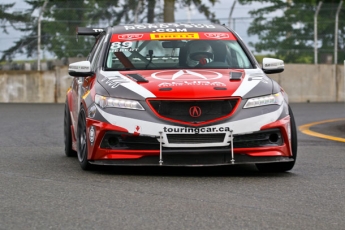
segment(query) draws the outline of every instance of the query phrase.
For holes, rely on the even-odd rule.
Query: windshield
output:
[[[145,37],[144,34],[132,34],[126,36],[121,40],[112,38],[110,47],[108,51],[106,62],[106,70],[125,70],[136,69],[140,70],[149,69],[165,69],[184,68],[188,69],[223,68],[234,68],[238,69],[253,68],[249,59],[244,51],[232,34],[231,40],[209,39],[195,39],[195,36],[190,39],[178,39],[170,40],[173,35],[161,36],[156,40],[151,34],[151,39],[145,40],[140,40],[134,37]],[[114,35],[119,37],[125,35]],[[189,37],[184,35],[184,38]]]

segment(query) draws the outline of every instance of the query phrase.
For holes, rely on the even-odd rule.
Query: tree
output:
[[[58,58],[67,57],[86,56],[92,46],[94,39],[90,37],[80,36],[77,44],[75,37],[76,27],[103,27],[125,23],[141,23],[146,22],[150,23],[162,21],[163,17],[161,9],[156,6],[159,0],[57,0],[49,0],[43,12],[41,23],[41,47]],[[10,59],[16,54],[26,54],[28,58],[37,56],[37,40],[38,36],[37,29],[38,22],[37,11],[44,5],[45,0],[24,0],[31,8],[26,14],[21,17],[31,15],[31,18],[27,20],[26,27],[18,29],[26,34],[14,43],[14,45],[3,52],[2,60],[6,59]],[[215,16],[205,4],[200,0],[164,0],[171,1],[173,5],[168,7],[169,11],[165,14],[174,15],[175,3],[181,7],[185,7],[194,4],[200,12],[204,14],[206,18],[213,22],[218,22]],[[209,0],[213,4],[218,0]]]
[[[0,4],[0,26],[2,29],[4,33],[8,33],[7,29],[8,25],[6,25],[7,21],[10,25],[10,26],[16,29],[19,29],[16,27],[16,23],[21,22],[27,22],[28,20],[28,15],[30,15],[26,12],[22,13],[15,12],[13,13],[9,13],[8,10],[9,10],[16,4],[14,3],[10,4]]]
[[[42,20],[41,25],[42,34],[41,35],[41,42],[42,46],[55,55],[60,58],[65,57],[77,56],[79,54],[86,55],[87,52],[74,47],[91,47],[92,41],[89,39],[81,39],[77,45],[75,37],[76,26],[85,26],[88,22],[86,15],[91,12],[90,5],[92,1],[86,3],[82,0],[66,1],[68,0],[61,0],[59,1],[49,1],[43,13],[44,20]],[[29,57],[33,57],[37,55],[37,33],[38,17],[36,16],[31,16],[31,20],[27,20],[26,27],[19,30],[26,33],[13,46],[3,52],[2,60],[7,59],[11,59],[16,53],[25,54]],[[43,4],[45,0],[26,0],[25,2],[31,6],[30,13],[33,15]]]
[[[27,24],[28,20],[30,17],[30,12],[20,12],[22,13],[14,12],[7,12],[16,4],[14,3],[10,4],[0,4],[0,27],[2,30],[2,32],[8,34],[8,28],[11,27],[15,29],[16,30],[21,30],[22,27],[21,26],[17,27],[18,23],[24,24],[24,26]]]
[[[147,0],[148,3],[147,8],[148,9],[147,16],[147,23],[152,23],[154,22],[155,14],[154,10],[156,5],[156,1],[154,0]]]
[[[314,35],[314,16],[318,2],[317,0],[301,0],[297,1],[289,0],[255,0],[255,2],[266,3],[271,3],[266,7],[250,11],[251,16],[254,18],[248,30],[248,35],[258,35],[260,41],[253,43],[249,44],[254,47],[256,52],[270,52],[283,59],[287,62],[304,63],[313,63]],[[333,55],[334,45],[334,27],[335,16],[339,0],[329,0],[324,2],[318,16],[318,34],[320,47],[319,48],[319,56],[329,55]],[[345,32],[345,7],[343,6],[339,16],[339,44],[338,42],[339,60],[344,60],[345,56],[345,42],[344,38]],[[252,4],[253,0],[238,0],[242,4]],[[280,15],[278,16],[269,16],[271,15]]]

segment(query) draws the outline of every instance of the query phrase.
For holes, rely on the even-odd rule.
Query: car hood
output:
[[[252,69],[248,70],[238,69],[204,69],[200,69],[196,70],[192,69],[184,70],[155,70],[133,71],[107,72],[103,71],[102,75],[105,76],[98,82],[108,91],[111,96],[122,96],[117,94],[124,87],[136,94],[140,94],[144,98],[150,97],[183,99],[190,98],[216,98],[233,96],[244,97],[250,97],[262,95],[266,95],[272,93],[272,81],[259,69]],[[137,98],[135,95],[133,98]]]

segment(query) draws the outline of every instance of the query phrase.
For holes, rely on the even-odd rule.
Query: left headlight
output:
[[[95,103],[101,107],[102,108],[110,107],[127,109],[140,110],[145,110],[142,106],[138,101],[125,99],[119,98],[107,97],[95,94]]]
[[[281,93],[280,92],[278,93],[269,95],[253,98],[248,99],[248,100],[244,106],[243,108],[249,108],[261,106],[270,105],[274,104],[281,105],[284,99]]]

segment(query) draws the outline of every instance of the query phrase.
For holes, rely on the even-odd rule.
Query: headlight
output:
[[[139,102],[134,100],[130,100],[126,99],[109,97],[101,96],[96,94],[95,97],[95,103],[101,107],[102,108],[111,107],[128,109],[139,110],[145,110]]]
[[[249,108],[261,106],[270,105],[274,104],[281,105],[284,99],[283,98],[282,94],[280,92],[278,93],[265,96],[248,99],[247,103],[244,106],[244,108]]]

